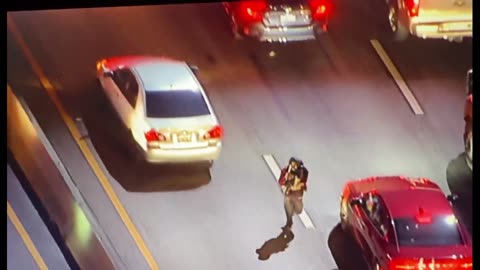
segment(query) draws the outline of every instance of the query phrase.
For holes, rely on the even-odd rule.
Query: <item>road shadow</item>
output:
[[[82,112],[82,118],[95,149],[111,176],[117,180],[125,190],[132,192],[148,192],[179,191],[193,189],[206,185],[210,182],[211,178],[209,167],[204,164],[188,165],[165,165],[151,164],[135,157],[134,151],[136,151],[134,143],[127,131],[122,125],[120,120],[107,100],[100,87],[96,84],[97,92],[95,97],[91,97],[92,103],[87,109]]]
[[[282,231],[277,237],[267,240],[261,247],[256,250],[256,252],[258,255],[258,259],[264,261],[264,260],[268,260],[273,254],[278,253],[285,251],[288,247],[288,244],[294,239],[294,235],[292,231],[290,230],[283,230],[282,228]]]
[[[446,171],[446,176],[448,185],[451,193],[458,195],[458,199],[453,202],[453,206],[458,215],[461,220],[465,225],[472,235],[472,208],[473,204],[472,195],[473,185],[472,172],[467,166],[464,153],[461,153],[454,159],[449,162]]]
[[[333,229],[330,233],[328,239],[328,245],[332,255],[336,263],[339,270],[368,270],[368,266],[365,261],[362,255],[360,248],[351,235],[343,231],[339,222]]]

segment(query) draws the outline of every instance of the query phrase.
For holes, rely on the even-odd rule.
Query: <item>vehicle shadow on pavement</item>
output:
[[[461,153],[458,157],[450,161],[447,167],[446,172],[447,182],[450,190],[452,194],[458,195],[458,198],[453,202],[453,206],[459,217],[459,218],[467,228],[471,235],[472,233],[472,208],[473,204],[472,197],[473,182],[471,170],[467,167],[464,153]]]
[[[269,259],[273,254],[278,253],[285,251],[288,247],[288,244],[294,239],[294,235],[292,231],[288,230],[282,230],[282,231],[277,237],[267,240],[261,247],[256,250],[256,252],[258,255],[258,259],[264,261]]]
[[[368,267],[363,258],[361,254],[361,250],[357,243],[354,240],[351,235],[343,231],[339,222],[333,229],[330,233],[328,239],[328,245],[332,255],[336,263],[339,270],[368,270]]]
[[[133,140],[130,140],[128,132],[123,128],[119,119],[116,115],[103,94],[101,98],[97,96],[95,100],[102,100],[97,104],[92,104],[88,111],[82,112],[83,121],[88,131],[89,138],[93,144],[95,149],[106,168],[112,177],[126,190],[130,192],[153,192],[178,191],[194,189],[209,184],[211,177],[208,167],[200,165],[166,165],[150,164],[143,160],[135,159],[133,151],[134,147]]]

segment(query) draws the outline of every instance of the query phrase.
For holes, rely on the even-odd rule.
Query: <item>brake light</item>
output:
[[[145,138],[147,141],[147,143],[152,142],[164,141],[165,140],[165,136],[162,134],[153,129],[150,130],[144,133],[145,137]]]
[[[389,266],[389,270],[428,270],[432,269],[439,270],[460,270],[473,269],[472,258],[468,257],[469,258],[449,259],[398,259],[394,259],[390,262]]]
[[[430,214],[424,213],[426,212],[422,209],[424,208],[419,208],[419,210],[416,216],[415,217],[417,222],[420,223],[431,223],[432,221],[432,216]]]
[[[219,125],[216,126],[210,130],[208,132],[205,136],[205,139],[220,139],[223,135],[223,128]]]
[[[246,21],[253,22],[261,22],[264,14],[267,9],[267,4],[263,1],[245,1],[240,3],[240,11],[242,16]]]
[[[329,13],[331,8],[328,2],[324,0],[310,0],[310,5],[312,14],[312,18],[315,20],[324,19],[328,14]]]
[[[420,1],[421,0],[405,0],[405,4],[408,11],[408,13],[410,17],[415,17],[419,15]]]

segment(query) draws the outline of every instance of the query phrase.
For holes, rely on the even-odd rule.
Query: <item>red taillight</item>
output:
[[[262,21],[263,17],[264,14],[267,8],[267,4],[263,1],[261,0],[259,1],[245,1],[240,3],[240,11],[242,15],[242,16],[246,21],[253,22],[258,22]]]
[[[145,137],[148,143],[149,142],[154,142],[161,141],[165,140],[165,137],[160,133],[153,129],[150,130],[144,133]]]
[[[218,139],[222,138],[223,134],[223,128],[220,126],[218,125],[216,126],[210,130],[208,132],[205,136],[205,139]]]
[[[432,217],[429,213],[425,212],[423,208],[419,208],[418,211],[417,215],[415,217],[416,221],[421,224],[430,223],[432,222]]]
[[[420,5],[419,5],[420,0],[405,0],[405,4],[408,11],[408,13],[410,17],[415,17],[419,15],[419,11]]]
[[[312,17],[314,20],[325,19],[326,17],[330,12],[331,7],[329,4],[328,0],[310,0],[310,4],[312,15]]]
[[[389,270],[426,270],[430,269],[443,270],[458,270],[473,269],[472,259],[470,256],[469,258],[455,259],[394,259],[390,262],[389,266]]]

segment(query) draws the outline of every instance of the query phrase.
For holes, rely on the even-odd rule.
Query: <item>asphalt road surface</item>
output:
[[[436,181],[448,193],[447,167],[463,150],[463,104],[465,96],[465,75],[472,63],[471,40],[460,44],[443,41],[409,40],[403,43],[391,42],[379,13],[381,1],[361,2],[353,0],[341,0],[336,5],[329,33],[317,41],[270,47],[233,40],[221,4],[163,6],[28,12],[11,14],[20,32],[72,117],[82,117],[89,131],[90,137],[111,176],[110,182],[161,269],[362,269],[353,243],[338,228],[339,196],[343,184],[349,179],[378,175],[425,176]],[[174,169],[132,162],[116,119],[95,82],[95,60],[104,57],[131,54],[163,55],[184,60],[199,66],[201,80],[225,129],[224,150],[209,173],[194,169]],[[310,171],[309,190],[305,198],[305,209],[315,228],[309,230],[296,218],[293,236],[278,237],[285,222],[282,197],[269,168],[261,157],[271,153],[282,167],[291,155],[301,157]],[[25,96],[57,151],[67,153],[67,132],[49,120],[57,117],[45,112],[46,96],[24,89],[40,89],[38,80],[9,33],[8,80],[13,90]],[[425,115],[415,115],[371,44],[370,39],[379,40],[422,107]],[[117,246],[119,253],[141,259],[135,246]],[[467,173],[461,159],[451,179]],[[257,249],[272,255],[266,261],[258,258]],[[95,209],[97,197],[91,196],[88,202]],[[89,188],[78,186],[88,196]],[[108,221],[99,222],[108,230]],[[467,175],[464,185],[472,184]],[[276,57],[267,56],[272,49]],[[110,237],[129,237],[119,234]]]

